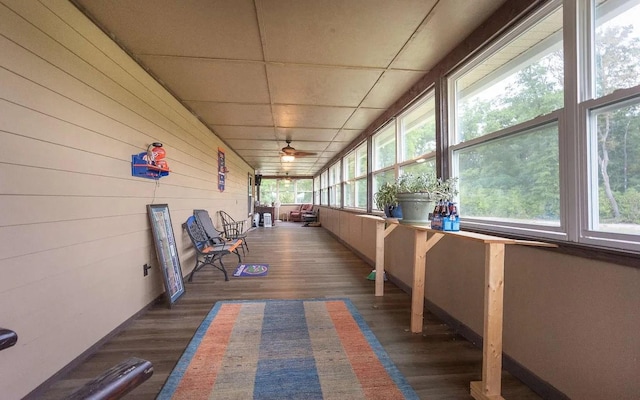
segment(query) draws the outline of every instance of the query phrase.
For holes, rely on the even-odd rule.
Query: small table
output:
[[[466,239],[483,242],[485,246],[485,273],[483,347],[482,380],[469,383],[471,396],[478,400],[502,400],[501,391],[503,313],[504,275],[504,265],[505,245],[524,245],[546,247],[557,247],[557,245],[542,242],[511,239],[463,231],[442,231],[423,226],[404,224],[400,225],[397,219],[386,219],[372,215],[357,215],[376,222],[376,254],[375,265],[376,273],[375,296],[384,296],[384,240],[398,225],[414,230],[414,239],[415,251],[414,255],[411,314],[411,332],[420,333],[423,329],[423,320],[426,256],[429,250],[435,246],[446,234]],[[427,233],[433,233],[428,239]]]

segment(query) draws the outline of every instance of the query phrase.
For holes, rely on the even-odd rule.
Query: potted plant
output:
[[[402,211],[397,199],[397,184],[394,182],[384,182],[378,189],[374,196],[375,203],[378,209],[383,210],[388,218],[402,218]]]
[[[452,178],[445,180],[436,177],[434,173],[420,175],[406,174],[401,175],[395,182],[397,200],[403,212],[403,218],[400,222],[404,224],[423,225],[429,225],[429,212],[433,210],[435,203],[444,200],[451,201],[457,193],[456,184],[458,178]]]

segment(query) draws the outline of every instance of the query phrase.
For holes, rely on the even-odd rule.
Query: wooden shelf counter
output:
[[[415,248],[413,270],[411,318],[411,332],[420,333],[423,329],[423,319],[426,259],[427,254],[444,236],[449,235],[464,239],[482,242],[485,246],[485,272],[483,346],[482,381],[471,382],[471,395],[476,399],[503,399],[501,394],[502,344],[503,322],[504,266],[505,245],[521,245],[547,247],[556,247],[556,245],[542,242],[511,239],[463,231],[442,231],[416,225],[400,224],[397,219],[387,219],[372,215],[358,215],[376,222],[376,245],[375,268],[376,272],[375,289],[375,296],[384,296],[384,239],[399,226],[414,231],[414,242]]]

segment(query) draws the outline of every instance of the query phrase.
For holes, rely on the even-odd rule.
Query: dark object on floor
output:
[[[16,333],[14,331],[2,328],[0,328],[0,350],[3,350],[12,346],[16,344],[17,342],[18,337]]]
[[[149,361],[134,357],[131,357],[106,371],[71,394],[66,400],[94,400],[119,399],[131,391],[152,376],[153,372],[153,366]]]

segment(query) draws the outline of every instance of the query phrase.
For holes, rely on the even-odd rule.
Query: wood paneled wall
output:
[[[212,214],[222,208],[237,219],[247,218],[247,174],[254,171],[234,153],[226,149],[227,185],[223,194],[217,190],[217,148],[226,146],[70,3],[65,1],[0,0],[0,325],[18,332],[18,344],[0,355],[0,392],[3,399],[20,399],[164,292],[145,207],[150,203],[168,203],[185,275],[194,265],[193,253],[181,225],[194,208],[207,208]],[[142,152],[154,141],[163,142],[172,173],[158,181],[131,177],[131,155]],[[155,266],[145,278],[142,267],[145,262]]]

